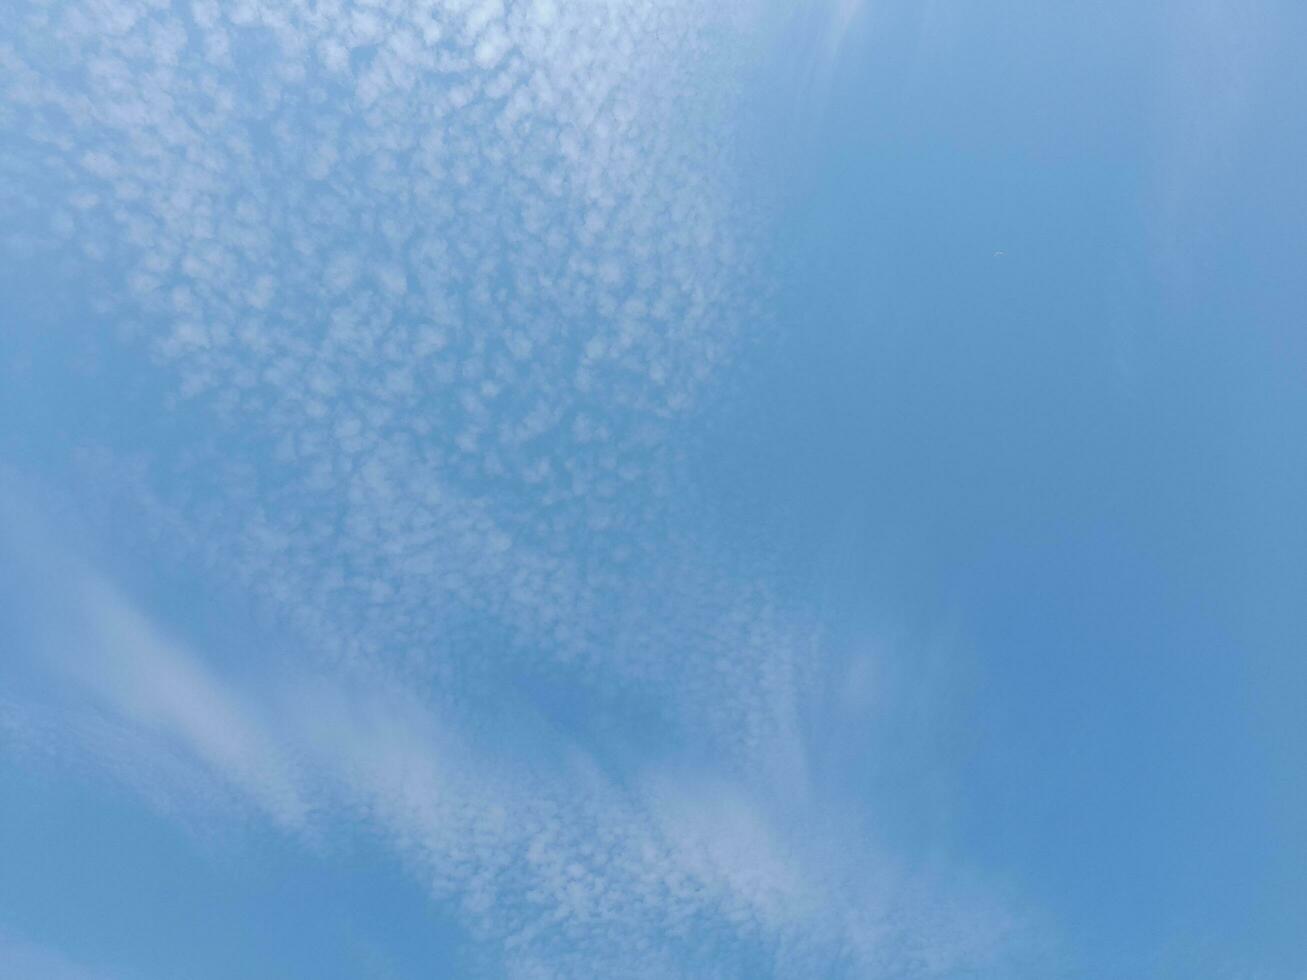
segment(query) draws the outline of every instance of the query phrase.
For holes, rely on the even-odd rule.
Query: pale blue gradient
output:
[[[1299,110],[1307,16],[1289,3],[1040,4],[827,0],[795,10],[761,1],[186,4],[21,0],[0,27],[0,976],[67,978],[277,977],[1290,978],[1307,974],[1307,798],[1303,790],[1307,557],[1306,127]]]

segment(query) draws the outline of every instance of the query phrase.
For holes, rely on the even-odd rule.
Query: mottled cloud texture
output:
[[[160,384],[162,414],[202,420],[171,448],[82,444],[75,458],[90,495],[124,511],[197,575],[252,597],[306,652],[243,656],[173,635],[95,563],[64,557],[62,608],[30,614],[45,668],[74,694],[37,710],[14,701],[3,709],[10,746],[83,753],[179,811],[245,807],[296,839],[329,840],[335,822],[364,820],[514,976],[946,976],[1002,958],[1016,930],[1014,915],[986,891],[903,867],[830,813],[835,791],[809,772],[804,726],[821,709],[816,618],[698,532],[686,436],[767,324],[768,271],[751,246],[768,216],[734,181],[742,91],[764,18],[706,3],[97,2],[15,3],[0,41],[0,228],[14,260],[57,256],[84,275],[97,315]],[[7,543],[34,567],[73,547],[44,517],[20,488],[8,498]],[[832,21],[846,30],[854,5],[841,2]],[[542,689],[580,710],[543,703]]]

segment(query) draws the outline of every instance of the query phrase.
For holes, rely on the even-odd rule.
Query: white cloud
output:
[[[887,968],[909,946],[922,975],[947,975],[978,957],[993,957],[1013,925],[978,899],[937,884],[918,900],[919,881],[877,860],[864,842],[847,842],[871,876],[872,887],[848,875],[849,854],[837,840],[807,838],[822,822],[801,788],[762,774],[688,766],[637,766],[635,783],[615,780],[583,744],[546,727],[526,739],[483,728],[479,705],[436,692],[421,695],[376,670],[282,672],[218,666],[225,657],[202,656],[175,639],[102,577],[61,555],[34,519],[16,534],[11,519],[4,530],[20,562],[66,586],[30,624],[39,669],[52,670],[71,696],[44,710],[39,724],[21,711],[5,711],[8,751],[43,751],[89,758],[177,816],[204,820],[210,806],[230,792],[292,836],[330,842],[333,826],[363,823],[391,845],[440,899],[453,903],[474,935],[499,948],[511,964],[562,964],[566,970],[617,968],[637,939],[672,975],[680,946],[690,953],[708,934],[778,956],[798,973],[820,972],[844,958]],[[744,749],[748,759],[766,758],[766,747]]]
[[[38,512],[8,492],[0,501],[0,539],[26,581],[15,600],[27,607],[25,622],[10,623],[12,630],[34,638],[28,654],[82,704],[63,727],[35,718],[18,703],[7,713],[26,742],[56,742],[74,732],[113,768],[138,764],[158,772],[178,772],[176,760],[183,759],[251,800],[279,824],[289,829],[305,825],[306,803],[288,762],[259,717],[260,709],[237,696],[194,653],[151,620],[110,583],[43,536]],[[141,770],[127,777],[132,783],[148,780],[148,773]],[[24,530],[14,524],[21,513],[29,524]],[[21,659],[24,644],[10,656]],[[193,785],[189,777],[178,782]]]
[[[15,978],[39,978],[43,980],[108,980],[109,976],[121,977],[121,974],[111,974],[84,966],[57,949],[29,941],[0,929],[0,975]]]
[[[316,658],[292,679],[263,687],[227,668],[221,651],[196,651],[163,630],[99,572],[80,570],[68,599],[83,635],[57,658],[95,704],[127,767],[144,758],[193,761],[194,776],[231,786],[293,833],[312,833],[320,814],[347,811],[366,818],[482,933],[525,962],[544,962],[560,943],[618,963],[627,940],[722,928],[742,943],[778,947],[811,930],[817,910],[851,901],[793,849],[791,822],[775,800],[809,800],[800,708],[813,658],[811,617],[698,537],[678,492],[691,485],[683,447],[696,412],[749,333],[766,329],[767,281],[749,245],[762,218],[732,178],[733,128],[751,45],[738,13],[687,0],[666,4],[572,3],[196,5],[193,20],[167,6],[72,2],[54,10],[20,4],[0,72],[0,99],[45,127],[0,159],[0,182],[23,187],[36,167],[74,235],[111,270],[118,317],[141,324],[139,345],[200,422],[195,439],[138,467],[109,452],[85,452],[80,470],[96,495],[136,515],[181,560],[258,599]],[[541,774],[477,728],[500,679],[538,676],[611,716],[612,740],[582,732],[542,739],[552,767]],[[652,773],[684,754],[711,768],[693,793],[650,777],[633,788],[604,775],[610,744],[646,738],[640,718],[659,734],[659,751],[633,754]],[[50,59],[89,66],[90,88],[55,70]],[[174,771],[151,761],[133,780]]]

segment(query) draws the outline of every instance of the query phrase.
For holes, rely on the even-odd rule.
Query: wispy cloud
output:
[[[28,734],[74,745],[180,809],[195,786],[225,786],[293,838],[325,834],[345,814],[366,821],[517,970],[583,975],[627,970],[634,942],[658,975],[676,975],[719,946],[791,964],[794,976],[865,963],[876,937],[918,935],[918,919],[884,921],[881,902],[900,887],[851,885],[803,836],[827,799],[811,777],[804,732],[816,661],[814,618],[701,533],[684,445],[742,351],[768,328],[768,277],[752,246],[764,216],[734,178],[737,112],[753,44],[751,19],[709,3],[346,3],[42,4],[19,1],[0,51],[0,96],[21,136],[0,155],[6,246],[70,256],[107,285],[94,299],[188,421],[184,438],[121,449],[80,447],[84,492],[164,542],[172,559],[258,601],[306,652],[302,659],[231,655],[180,640],[105,572],[70,559],[36,665],[76,693],[53,724],[22,715]],[[823,45],[825,64],[836,57],[859,6],[839,0]],[[970,944],[939,941],[941,964],[967,962]],[[585,706],[559,710],[542,691]]]
[[[1210,242],[1213,203],[1226,198],[1225,184],[1237,170],[1240,156],[1245,152],[1259,90],[1282,58],[1297,58],[1282,42],[1296,33],[1286,20],[1292,8],[1273,0],[1249,4],[1218,0],[1204,0],[1200,3],[1171,5],[1159,15],[1162,43],[1153,113],[1155,120],[1150,156],[1152,192],[1151,207],[1153,255],[1166,282],[1183,294],[1192,291],[1195,271],[1211,260],[1203,254]]]
[[[91,758],[176,814],[202,817],[214,791],[237,793],[237,804],[266,815],[283,833],[317,847],[336,827],[362,822],[389,843],[436,896],[455,905],[468,928],[521,971],[623,968],[633,942],[648,953],[654,974],[693,973],[696,954],[722,944],[789,963],[791,974],[827,970],[842,962],[892,965],[889,950],[928,948],[934,964],[922,975],[942,975],[979,955],[990,957],[1015,926],[994,911],[943,888],[917,910],[908,899],[922,883],[876,858],[874,884],[854,884],[809,841],[791,806],[776,808],[752,781],[698,766],[641,763],[633,779],[615,780],[582,744],[555,732],[548,765],[441,713],[438,703],[375,675],[224,676],[213,660],[173,638],[97,572],[59,556],[59,546],[48,538],[21,562],[59,562],[66,587],[44,623],[28,624],[40,665],[54,672],[64,696],[43,708],[43,725],[29,732],[46,752]]]
[[[29,941],[0,929],[0,975],[17,978],[40,978],[44,980],[109,980],[110,976],[122,978],[120,974],[110,974],[82,965],[56,949]]]

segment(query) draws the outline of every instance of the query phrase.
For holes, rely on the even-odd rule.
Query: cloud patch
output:
[[[629,973],[633,948],[652,976],[701,975],[707,962],[742,973],[866,975],[895,948],[930,946],[920,974],[949,975],[979,955],[961,927],[936,937],[915,906],[895,904],[916,880],[843,838],[883,878],[853,883],[805,837],[830,797],[810,773],[805,733],[819,651],[814,613],[795,606],[765,574],[715,547],[684,449],[747,348],[769,329],[769,278],[755,247],[767,218],[736,177],[737,121],[752,51],[751,18],[713,4],[300,2],[169,5],[18,2],[0,52],[0,100],[11,139],[0,154],[0,214],[10,252],[60,257],[103,285],[87,302],[126,339],[133,373],[164,390],[150,434],[78,441],[79,505],[125,516],[121,546],[150,541],[197,580],[251,597],[298,645],[294,653],[212,650],[171,632],[107,572],[69,557],[53,615],[34,619],[34,673],[54,679],[55,723],[12,712],[31,737],[91,758],[182,813],[220,788],[294,840],[327,839],[342,820],[369,827],[520,976]],[[62,545],[27,544],[20,565]]]

